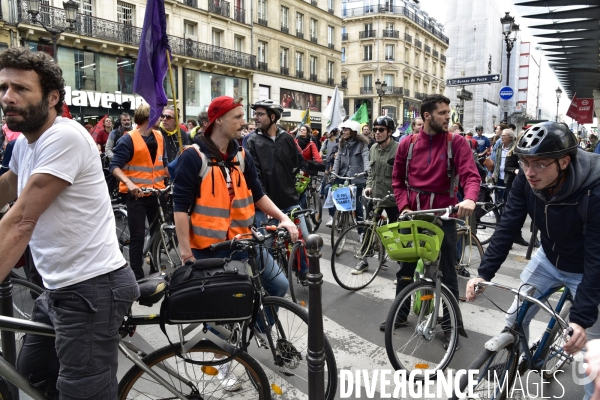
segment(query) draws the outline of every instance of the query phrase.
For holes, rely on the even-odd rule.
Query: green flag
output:
[[[368,123],[369,120],[367,107],[366,103],[363,103],[353,116],[350,119],[358,122],[362,124],[363,123]]]
[[[309,125],[309,127],[311,123],[310,116],[310,110],[307,108],[302,114],[302,120],[299,125],[298,128],[299,128],[303,125]],[[309,133],[310,135],[310,132]]]

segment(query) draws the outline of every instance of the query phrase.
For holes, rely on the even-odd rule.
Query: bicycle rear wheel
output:
[[[271,349],[259,351],[251,350],[253,356],[264,366],[270,383],[282,391],[282,398],[304,398],[308,392],[308,366],[307,362],[308,344],[308,314],[307,310],[285,299],[272,296],[262,297],[262,303],[271,325],[270,333],[275,345],[275,359]],[[325,367],[324,371],[325,381],[325,391],[324,400],[335,399],[337,387],[337,367],[335,357],[329,341],[324,336],[324,345]],[[265,335],[258,333],[259,337],[267,343]],[[273,315],[277,316],[276,320],[271,319]]]
[[[305,307],[308,303],[308,286],[302,284],[300,273],[301,265],[301,258],[305,259],[308,266],[308,260],[304,244],[300,242],[296,242],[293,246],[290,255],[288,264],[287,275],[289,283],[289,290],[293,302]]]
[[[337,240],[346,229],[350,226],[355,224],[354,218],[351,212],[345,211],[343,212],[336,210],[333,219],[333,223],[331,229],[331,246],[334,246]]]
[[[318,192],[314,191],[310,191],[307,196],[307,208],[311,209],[315,211],[315,213],[310,215],[310,221],[312,225],[311,229],[309,230],[311,234],[312,233],[316,232],[320,225],[322,221],[322,203],[320,198]]]
[[[130,235],[129,231],[128,220],[126,211],[120,208],[118,208],[113,211],[115,219],[117,239],[118,241],[119,247],[125,259],[129,262],[129,251]]]
[[[494,232],[500,221],[500,214],[498,210],[495,206],[491,205],[489,206],[483,206],[482,211],[483,215],[477,219],[477,236],[483,246],[489,243]]]
[[[162,230],[164,233],[164,241],[161,235],[161,229],[157,230],[154,236],[152,247],[151,246],[152,261],[157,268],[161,271],[165,271],[167,274],[171,274],[174,270],[176,268],[181,265],[181,258],[178,246],[178,240],[175,231],[175,226],[171,227],[167,227]]]
[[[478,399],[503,400],[512,392],[512,388],[516,373],[519,356],[513,350],[512,344],[497,351],[492,351],[485,349],[469,367],[468,370],[478,370],[479,372],[474,378],[476,383],[472,389],[468,387],[468,380],[466,375],[462,376],[459,384],[459,388],[462,393],[467,393],[470,389],[474,394],[478,395]],[[453,400],[458,398],[457,393],[454,393]],[[498,383],[499,387],[495,386]]]
[[[32,312],[35,300],[43,293],[44,289],[26,280],[14,277],[16,274],[11,273],[12,292],[13,304],[13,317],[28,320],[32,320]],[[15,338],[17,353],[17,355],[22,345],[23,338],[25,334],[22,332],[15,332]]]
[[[147,355],[142,361],[156,373],[165,380],[188,399],[271,399],[268,379],[256,360],[243,351],[230,362],[227,376],[218,373],[219,366],[211,367],[187,363],[176,355],[171,346],[166,346]],[[145,398],[151,399],[166,398],[176,398],[170,391],[140,368],[134,365],[119,382],[119,400]],[[211,342],[207,341],[201,341],[184,356],[198,361],[214,361],[215,355],[228,356],[230,355]],[[228,391],[226,385],[230,383],[241,384],[240,389],[233,391]],[[178,342],[173,346],[181,346]]]
[[[431,327],[427,328],[431,323],[436,299],[435,286],[432,282],[420,281],[411,284],[402,290],[396,297],[391,307],[386,320],[385,343],[388,357],[393,367],[397,370],[406,370],[407,376],[413,371],[421,370],[415,377],[422,380],[426,371],[431,372],[435,375],[435,371],[444,370],[450,362],[455,352],[458,341],[458,314],[457,303],[450,300],[452,294],[442,285],[437,323]],[[450,340],[447,350],[444,346],[446,334],[450,336]]]
[[[566,343],[562,334],[562,329],[559,323],[556,320],[554,326],[550,332],[546,346],[540,355],[544,360],[542,367],[544,379],[550,379],[554,378],[554,372],[559,371],[566,361],[563,353],[558,352],[563,346]],[[568,299],[563,305],[563,307],[559,315],[567,322],[569,322],[569,313],[573,303]]]
[[[331,257],[331,267],[334,279],[343,288],[347,290],[358,290],[363,288],[370,284],[375,278],[379,272],[385,260],[385,251],[381,242],[372,225],[361,222],[346,229],[340,236],[338,240],[334,245]],[[359,232],[359,228],[364,231],[363,240]]]
[[[459,258],[455,267],[458,276],[461,276],[465,278],[476,277],[478,272],[478,268],[481,262],[484,252],[483,248],[477,236],[465,229],[459,229],[457,233],[457,242],[459,245],[457,251],[457,256]]]

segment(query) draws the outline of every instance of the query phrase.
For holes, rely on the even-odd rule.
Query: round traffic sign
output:
[[[513,89],[511,87],[505,86],[506,87],[502,87],[499,92],[499,95],[502,100],[509,100],[513,97],[514,93]]]

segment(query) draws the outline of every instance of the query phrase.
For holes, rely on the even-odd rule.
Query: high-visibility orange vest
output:
[[[205,249],[212,244],[232,239],[238,234],[247,234],[251,232],[249,227],[253,223],[255,213],[253,197],[239,166],[224,167],[229,172],[235,197],[230,200],[226,179],[221,167],[209,164],[211,170],[200,183],[200,196],[196,196],[196,202],[191,216],[190,243],[192,248]],[[238,162],[237,156],[233,159],[234,163]],[[245,153],[242,149],[242,157],[245,157]],[[212,161],[211,157],[207,158]]]
[[[150,152],[143,138],[137,129],[127,133],[131,137],[134,149],[132,159],[121,169],[125,174],[133,183],[139,187],[151,187],[155,189],[164,189],[165,170],[163,162],[164,146],[164,142],[162,134],[158,131],[152,130],[158,145],[154,163],[151,158]],[[128,193],[127,185],[120,181],[119,188],[120,193]]]

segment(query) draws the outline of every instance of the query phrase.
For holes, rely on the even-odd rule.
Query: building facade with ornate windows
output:
[[[449,45],[449,40],[442,32],[443,27],[411,1],[393,0],[342,0],[342,81],[346,91],[344,100],[346,110],[352,115],[362,104],[366,102],[371,121],[381,115],[389,115],[400,125],[409,123],[413,118],[420,115],[421,100],[428,94],[443,93],[445,88],[446,51]],[[381,98],[377,92],[377,81],[387,84]]]
[[[212,99],[221,95],[249,98],[251,93],[252,76],[256,67],[256,56],[252,54],[252,33],[250,0],[165,0],[169,41],[172,52],[173,77],[178,107],[181,112],[181,119],[196,118],[199,112],[205,110]],[[57,36],[58,48],[55,57],[63,71],[67,89],[67,100],[71,113],[82,122],[91,122],[105,114],[117,115],[120,111],[111,107],[112,102],[120,104],[132,100],[132,109],[143,100],[133,94],[133,79],[146,5],[145,0],[79,0],[79,10],[74,30],[66,29]],[[38,23],[33,21],[27,10],[27,0],[5,0],[0,3],[2,12],[0,26],[0,46],[27,46],[36,51],[45,51],[53,55],[52,35]],[[52,30],[68,28],[61,0],[42,0],[38,20]],[[171,86],[168,78],[165,84],[168,97],[172,100]]]
[[[335,85],[341,85],[341,9],[339,0],[257,0],[254,15],[254,43],[257,50],[257,69],[253,79],[253,96],[255,100],[268,98],[279,101],[285,110],[280,123],[288,129],[293,129],[301,121],[306,110],[310,109],[311,127],[321,131],[326,121],[321,126],[321,113],[326,107]]]

